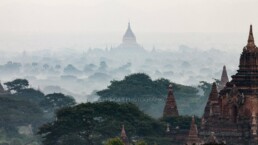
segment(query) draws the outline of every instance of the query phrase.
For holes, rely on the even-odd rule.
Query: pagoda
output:
[[[165,106],[163,112],[163,117],[175,117],[179,116],[179,114],[177,108],[175,97],[174,97],[172,84],[170,84],[168,88],[168,94]]]
[[[257,128],[257,124],[258,102],[258,49],[255,44],[253,35],[252,24],[250,27],[248,39],[247,44],[243,49],[243,51],[240,57],[239,69],[238,69],[236,74],[232,76],[232,80],[228,82],[226,71],[226,67],[223,71],[221,79],[224,86],[223,88],[219,91],[217,100],[216,105],[209,105],[210,97],[205,108],[204,115],[205,120],[202,124],[200,134],[203,138],[207,138],[209,136],[210,132],[214,132],[218,140],[225,140],[229,144],[237,144],[241,145],[250,144],[258,144]],[[216,94],[213,87],[211,94],[214,94],[214,99]],[[212,113],[209,114],[207,106],[211,108]],[[216,114],[214,111],[214,106],[216,109]]]
[[[127,53],[131,54],[131,53],[135,54],[140,53],[144,53],[145,51],[145,50],[142,46],[137,43],[136,37],[131,27],[131,23],[129,22],[125,33],[124,34],[122,39],[122,43],[117,47],[111,49],[112,53],[117,53],[115,52],[122,53]]]

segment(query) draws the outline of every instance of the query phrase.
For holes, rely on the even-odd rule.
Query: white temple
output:
[[[128,24],[128,27],[123,37],[123,41],[122,42],[118,47],[113,49],[113,50],[117,51],[121,50],[119,51],[134,52],[143,52],[145,51],[143,47],[138,44],[136,40],[136,37],[131,28],[130,21]]]

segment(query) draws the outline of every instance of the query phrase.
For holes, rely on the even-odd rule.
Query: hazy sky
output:
[[[121,41],[129,20],[131,21],[132,27],[137,37],[138,42],[147,49],[151,49],[154,45],[159,49],[173,49],[173,46],[183,45],[187,45],[191,47],[204,48],[230,49],[241,48],[246,42],[249,25],[253,23],[255,36],[258,31],[258,0],[0,0],[0,50],[10,50],[17,51],[41,49],[53,49],[70,48],[84,50],[93,47],[105,48],[106,47],[117,46]],[[231,35],[226,37],[216,36],[206,36],[211,34],[222,33],[242,33],[239,35]],[[187,33],[192,32],[200,34],[204,33],[205,35],[175,35],[175,33]]]
[[[59,32],[63,33],[92,32],[119,32],[124,31],[125,24],[130,20],[135,27],[135,30],[139,32],[246,32],[248,26],[251,22],[258,29],[258,0],[0,0],[0,32],[5,33],[40,33]]]

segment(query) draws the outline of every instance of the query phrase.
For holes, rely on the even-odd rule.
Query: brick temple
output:
[[[172,84],[170,84],[168,88],[168,94],[165,106],[163,112],[163,117],[175,117],[179,116],[179,115],[176,103],[175,97],[174,97]]]
[[[253,35],[252,26],[250,28],[247,44],[243,49],[240,59],[239,69],[238,69],[236,74],[231,77],[233,78],[229,81],[225,65],[222,70],[221,80],[217,83],[213,83],[211,91],[204,109],[204,113],[202,117],[201,126],[197,127],[193,117],[190,129],[186,131],[178,128],[172,130],[168,124],[166,132],[167,136],[174,140],[173,144],[177,144],[198,145],[209,143],[213,144],[222,143],[229,145],[258,145],[258,139],[257,131],[258,127],[257,123],[258,103],[258,49],[255,44]],[[167,100],[163,113],[163,117],[174,117],[178,116],[178,112],[176,102],[173,93],[172,85],[169,85]]]
[[[215,83],[213,84],[211,92],[207,103],[205,109],[203,117],[201,129],[198,135],[205,141],[210,135],[212,131],[217,139],[224,142],[228,144],[237,145],[258,144],[257,127],[258,100],[258,49],[255,44],[254,39],[252,28],[251,24],[250,28],[247,45],[243,49],[243,51],[240,57],[240,61],[239,68],[236,74],[232,76],[232,80],[228,82],[226,70],[226,68],[223,69],[221,84],[218,89]],[[221,90],[218,93],[217,89]]]

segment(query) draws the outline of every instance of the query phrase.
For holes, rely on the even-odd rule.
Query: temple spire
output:
[[[129,20],[127,29],[123,37],[123,43],[136,43],[136,38],[131,28],[130,22]]]
[[[213,106],[218,104],[218,92],[216,83],[214,82],[212,85],[212,87],[207,103],[205,107],[203,118],[206,120],[211,116],[212,116],[218,113],[218,110],[214,110]]]
[[[211,101],[217,101],[218,99],[218,92],[216,83],[215,82],[212,84],[212,88],[209,98],[208,102],[209,101],[213,102]]]
[[[219,92],[221,90],[226,86],[227,82],[229,82],[228,76],[227,73],[226,67],[224,64],[223,69],[220,82],[218,88]]]
[[[196,144],[194,145],[199,145],[201,142],[199,137],[198,136],[198,131],[196,123],[195,125],[195,120],[194,116],[192,116],[192,120],[190,129],[188,138],[187,139],[187,143],[185,144],[189,145]]]
[[[256,48],[255,44],[254,39],[252,28],[252,25],[250,25],[250,27],[248,39],[247,47],[248,49],[252,48]]]
[[[168,88],[168,94],[167,99],[163,112],[163,117],[174,117],[179,116],[179,113],[178,112],[176,103],[175,98],[173,92],[173,88],[171,83]]]
[[[129,145],[129,141],[127,136],[126,133],[124,125],[122,125],[121,138],[124,144],[125,145]]]

